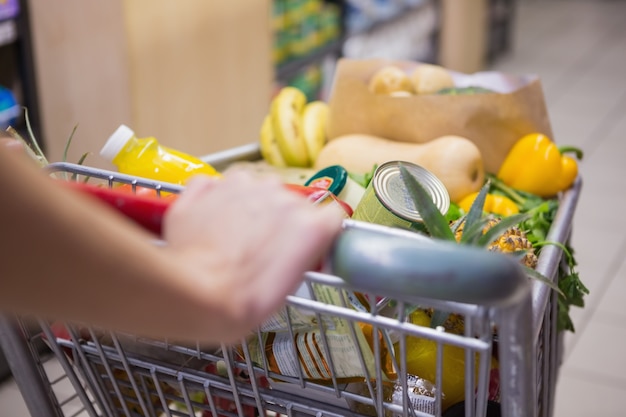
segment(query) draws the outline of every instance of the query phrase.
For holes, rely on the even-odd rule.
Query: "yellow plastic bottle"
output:
[[[119,172],[130,175],[176,184],[182,185],[191,177],[198,174],[203,174],[211,176],[221,176],[214,168],[200,159],[177,150],[160,145],[156,138],[152,137],[142,138],[136,138],[134,131],[125,125],[121,125],[110,137],[100,151],[100,155],[117,166]]]

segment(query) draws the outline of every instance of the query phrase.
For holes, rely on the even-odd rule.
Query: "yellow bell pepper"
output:
[[[497,175],[505,184],[513,188],[543,197],[550,197],[570,187],[578,175],[578,165],[575,159],[562,153],[571,151],[576,152],[577,158],[582,159],[582,151],[574,147],[558,148],[545,134],[533,133],[523,137],[515,143],[502,164]]]
[[[486,194],[485,203],[483,207],[483,211],[500,215],[504,217],[519,213],[519,209],[516,203],[507,197],[505,196],[490,194]],[[469,212],[471,206],[478,195],[478,191],[463,198],[459,203],[459,207],[466,212]]]

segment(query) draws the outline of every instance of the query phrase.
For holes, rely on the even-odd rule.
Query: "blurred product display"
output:
[[[319,0],[274,0],[273,6],[272,25],[274,33],[274,40],[273,57],[275,64],[279,65],[294,59],[302,57],[339,38],[341,33],[341,8],[336,4]]]
[[[305,92],[310,99],[322,97],[335,68],[331,63],[339,58],[407,60],[443,64],[447,67],[462,72],[473,72],[481,70],[488,64],[510,50],[515,0],[469,0],[462,2],[447,0],[347,0],[343,1],[319,0],[273,0],[272,29],[274,33],[273,57],[279,88],[286,85],[296,86]]]
[[[346,31],[348,35],[343,48],[343,55],[350,58],[375,58],[404,59],[431,62],[436,62],[436,35],[438,23],[436,0],[386,1],[372,1],[354,0],[349,2],[346,14]]]
[[[18,0],[0,1],[0,63],[3,63],[0,67],[0,129],[4,130],[10,125],[24,135],[26,131],[26,121],[23,108],[27,108],[30,125],[37,138],[40,132],[39,111],[37,103],[36,85],[34,73],[28,15],[26,2]]]
[[[18,0],[5,0],[0,2],[0,20],[13,19],[17,17],[19,13],[20,7]]]
[[[20,109],[15,98],[14,94],[8,89],[4,87],[0,86],[0,128],[4,130],[11,125],[14,125],[20,113]]]
[[[295,87],[302,91],[306,96],[308,101],[312,101],[318,98],[323,85],[324,77],[324,72],[321,64],[314,63],[302,69],[298,74],[288,80],[287,85]]]
[[[376,24],[388,22],[404,14],[408,11],[416,9],[424,5],[431,5],[435,2],[431,0],[346,0],[346,26],[347,32],[353,34],[365,31],[373,28]]]

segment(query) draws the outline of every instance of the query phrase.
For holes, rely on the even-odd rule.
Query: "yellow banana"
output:
[[[272,126],[278,147],[287,165],[295,167],[305,167],[310,166],[311,162],[308,153],[306,144],[303,133],[302,115],[307,99],[303,92],[296,88],[292,87],[284,87],[272,101],[270,114]]]
[[[269,115],[264,118],[260,133],[260,151],[263,158],[265,160],[271,165],[277,167],[286,167],[287,165],[279,149],[273,129],[270,116]]]
[[[327,141],[327,128],[329,111],[329,107],[325,102],[319,101],[312,101],[305,106],[302,117],[303,133],[309,157],[311,164],[314,164],[317,157]]]

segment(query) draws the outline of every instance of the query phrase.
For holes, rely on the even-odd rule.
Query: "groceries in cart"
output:
[[[577,277],[575,256],[561,222],[575,203],[566,197],[579,191],[577,159],[583,156],[575,147],[558,148],[552,139],[538,79],[494,73],[466,75],[418,62],[360,61],[341,59],[330,101],[312,100],[294,86],[283,87],[274,98],[260,127],[254,157],[243,151],[228,159],[192,156],[167,145],[168,139],[140,138],[123,125],[104,143],[101,153],[117,168],[117,173],[71,164],[57,165],[57,170],[72,173],[73,185],[94,194],[141,223],[146,211],[132,209],[150,201],[150,222],[142,224],[158,234],[161,218],[191,176],[202,173],[219,179],[235,170],[279,177],[287,187],[317,205],[334,204],[346,218],[345,227],[328,259],[308,275],[282,308],[238,344],[203,346],[96,331],[85,326],[55,323],[45,339],[88,381],[115,399],[97,398],[101,407],[142,415],[174,414],[259,416],[282,415],[446,415],[471,409],[480,416],[502,403],[504,411],[529,406],[536,380],[532,354],[548,360],[554,333],[574,329],[568,313],[570,306],[582,307],[587,290]],[[536,319],[529,295],[531,285],[549,295]],[[546,247],[563,252],[563,268],[545,269],[560,262]],[[520,371],[521,389],[512,374]],[[112,199],[108,187],[116,189]]]
[[[562,193],[574,186],[582,153],[579,149],[554,142],[540,81],[536,76],[486,72],[465,75],[436,65],[407,61],[341,59],[338,63],[326,112],[311,123],[306,96],[292,87],[285,87],[274,98],[260,131],[259,145],[265,169],[281,174],[302,166],[311,167],[315,173],[338,165],[348,171],[349,177],[365,189],[353,205],[354,219],[417,231],[439,239],[453,240],[523,257],[523,263],[532,277],[551,284],[533,272],[541,249],[554,244],[548,236]],[[568,263],[568,269],[558,281],[561,296],[558,319],[560,329],[574,331],[569,315],[570,306],[582,307],[587,290],[577,276],[573,247],[562,244]],[[415,175],[415,166],[435,177],[437,185],[426,184],[426,175],[416,175],[418,179],[450,225],[447,229],[425,205],[429,199],[417,200],[402,181],[394,182],[400,162]],[[474,202],[481,209],[484,236],[463,226]],[[486,195],[477,199],[479,192],[486,187]],[[325,132],[326,138],[321,141],[319,132]],[[429,212],[427,221],[420,219]]]

